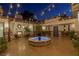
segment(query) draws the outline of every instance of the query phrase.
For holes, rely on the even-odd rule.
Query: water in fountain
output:
[[[41,38],[41,33],[38,33],[38,39],[40,42]]]

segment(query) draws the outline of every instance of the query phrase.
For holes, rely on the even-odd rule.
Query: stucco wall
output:
[[[29,24],[22,22],[11,22],[10,24],[10,28],[13,33],[14,34],[15,34],[19,31],[22,31],[24,35],[25,32],[25,29],[24,28],[28,26],[31,26],[33,24]],[[18,26],[20,23],[21,27],[19,30]],[[32,28],[32,30],[33,30],[33,29]]]
[[[50,24],[52,28],[50,28],[53,32],[53,26],[58,26],[59,31],[63,31],[65,29],[67,32],[68,30],[68,24],[70,26],[70,30],[72,30],[79,31],[79,23],[76,17],[76,19],[71,19],[63,20],[59,21],[56,17],[55,19],[48,20],[47,19],[43,25],[44,26],[50,26]],[[64,26],[65,24],[65,28]]]

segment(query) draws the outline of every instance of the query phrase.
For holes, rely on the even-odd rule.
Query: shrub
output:
[[[7,48],[6,42],[1,36],[0,38],[0,51],[1,51]]]
[[[31,30],[27,27],[25,27],[25,31],[27,32],[31,32]]]

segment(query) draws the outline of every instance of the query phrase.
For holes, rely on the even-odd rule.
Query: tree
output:
[[[29,21],[31,17],[32,20],[33,18],[34,13],[33,15],[33,13],[26,10],[27,11],[25,11],[22,13],[21,13],[24,20],[28,19],[26,20]]]

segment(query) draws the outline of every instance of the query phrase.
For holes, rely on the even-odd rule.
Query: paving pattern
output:
[[[77,51],[75,50],[71,41],[72,40],[67,39],[69,38],[59,37],[54,38],[56,37],[50,39],[52,39],[52,40],[50,45],[46,46],[38,47],[34,47],[28,44],[28,39],[26,38],[22,38],[14,40],[12,40],[12,41],[8,43],[8,49],[4,51],[1,55],[6,56],[73,56],[77,55]]]

